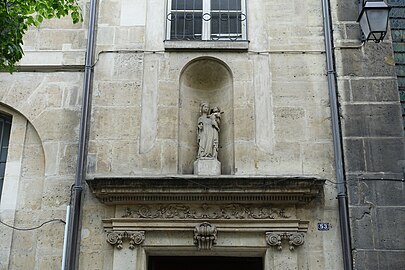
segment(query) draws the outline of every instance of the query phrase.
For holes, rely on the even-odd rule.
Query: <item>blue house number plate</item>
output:
[[[319,231],[328,231],[330,228],[331,227],[329,223],[318,223],[317,226]]]

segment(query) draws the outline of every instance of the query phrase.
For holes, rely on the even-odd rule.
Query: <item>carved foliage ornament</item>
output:
[[[127,208],[125,213],[122,217],[145,219],[258,219],[256,220],[264,219],[289,218],[284,209],[276,209],[268,205],[258,206],[250,206],[238,204],[220,205],[214,205],[210,206],[206,205],[192,205],[171,204],[167,205],[154,205],[152,206],[142,205],[136,208]]]
[[[205,222],[196,226],[194,230],[194,243],[200,251],[201,250],[208,250],[212,249],[212,246],[216,244],[217,238],[217,228],[213,225],[207,222]]]
[[[143,231],[137,231],[129,232],[123,231],[125,232],[118,232],[114,231],[112,232],[108,232],[107,235],[107,242],[112,245],[116,247],[118,249],[122,249],[123,247],[123,240],[129,240],[129,248],[132,249],[141,244],[142,244],[145,239],[145,232]]]
[[[282,241],[288,241],[289,245],[289,248],[292,252],[296,246],[300,246],[304,244],[305,240],[304,239],[304,235],[303,233],[299,233],[275,232],[267,232],[266,235],[266,241],[268,245],[277,247],[278,250],[282,250]]]

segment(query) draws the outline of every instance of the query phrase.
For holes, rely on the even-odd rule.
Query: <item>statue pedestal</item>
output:
[[[216,159],[199,159],[194,162],[194,175],[213,176],[221,175],[221,163]]]

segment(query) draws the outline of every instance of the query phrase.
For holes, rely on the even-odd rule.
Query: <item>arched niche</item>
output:
[[[179,174],[193,174],[193,164],[196,159],[197,149],[197,122],[199,115],[200,104],[203,102],[209,102],[210,108],[217,106],[223,111],[220,128],[219,149],[218,159],[221,163],[221,173],[227,175],[234,173],[234,138],[233,115],[233,81],[232,74],[228,66],[218,59],[205,57],[195,59],[188,63],[183,70],[180,76],[179,141],[179,169]]]

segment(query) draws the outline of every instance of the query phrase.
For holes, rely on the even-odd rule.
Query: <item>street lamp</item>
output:
[[[362,41],[374,40],[377,43],[383,40],[387,32],[388,24],[388,15],[391,8],[383,1],[379,1],[359,0],[359,16],[357,20],[360,24],[361,30],[363,35],[362,37]]]

